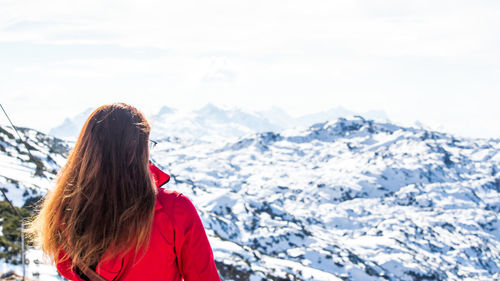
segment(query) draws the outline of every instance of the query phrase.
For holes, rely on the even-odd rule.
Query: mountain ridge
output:
[[[181,192],[193,201],[207,230],[219,271],[224,280],[459,280],[467,279],[488,280],[500,277],[500,223],[497,216],[500,211],[500,139],[463,138],[435,131],[375,121],[359,116],[316,123],[307,127],[249,134],[220,141],[194,142],[186,139],[173,137],[162,139],[152,153],[152,160],[173,177],[166,187]]]
[[[273,131],[307,126],[313,123],[343,117],[353,116],[359,114],[341,107],[333,108],[329,110],[291,118],[282,108],[272,107],[267,110],[246,110],[241,108],[225,106],[221,107],[208,103],[200,108],[191,110],[178,109],[168,106],[162,106],[157,113],[149,117],[152,127],[151,137],[157,139],[172,137],[177,137],[193,139],[204,141],[222,140],[230,138],[237,138],[244,135],[258,132]],[[49,134],[68,140],[75,140],[86,119],[93,110],[89,108],[72,118],[66,118],[62,124],[50,130]],[[366,113],[368,118],[377,118],[388,120],[387,115],[382,111],[373,110]]]

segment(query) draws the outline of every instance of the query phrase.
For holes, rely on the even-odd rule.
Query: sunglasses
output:
[[[149,149],[152,150],[157,144],[157,142],[153,140],[149,140]]]

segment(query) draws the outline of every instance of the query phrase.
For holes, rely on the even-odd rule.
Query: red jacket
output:
[[[156,203],[150,245],[144,256],[140,257],[134,262],[134,253],[127,254],[123,259],[116,258],[105,262],[98,262],[97,272],[107,280],[134,281],[179,281],[183,279],[187,281],[220,281],[214,260],[212,251],[201,221],[196,209],[188,198],[177,192],[159,188]],[[71,259],[64,262],[56,264],[57,270],[66,278],[70,280],[83,281],[78,274],[71,270]],[[150,169],[155,182],[158,187],[167,182],[170,177],[150,163]],[[61,251],[61,255],[65,253]]]

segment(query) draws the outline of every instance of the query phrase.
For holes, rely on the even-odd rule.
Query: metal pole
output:
[[[1,190],[4,197],[14,210],[16,214],[20,217],[21,221],[21,244],[22,242],[21,248],[22,252],[21,257],[22,262],[23,278],[22,280],[25,281],[26,268],[25,267],[25,258],[24,227],[24,220],[23,218],[7,197],[5,193]],[[0,107],[4,113],[12,127],[15,131],[18,136],[20,141],[23,143],[27,150],[30,157],[30,159],[35,159],[34,158],[25,142],[21,137],[17,129],[12,122],[9,117],[2,105],[0,103]]]
[[[21,244],[22,242],[21,248],[22,252],[21,256],[23,273],[23,281],[25,280],[25,260],[24,233],[24,219],[8,198],[3,189],[0,189],[0,191],[8,203],[14,211],[17,216],[21,219]]]
[[[25,281],[26,270],[25,267],[25,242],[24,225],[24,221],[22,221],[21,226],[21,240],[22,246],[21,244],[22,250],[22,262],[23,276],[22,280]]]
[[[9,116],[6,112],[2,105],[0,103],[0,107],[4,113],[12,127],[15,131],[19,139],[24,145],[27,150],[28,153],[30,157],[30,159],[34,159],[34,158],[24,139],[22,139],[17,129],[12,122]]]

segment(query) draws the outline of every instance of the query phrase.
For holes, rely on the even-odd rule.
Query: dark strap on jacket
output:
[[[79,263],[77,265],[80,270],[92,281],[108,281],[100,275],[89,267],[83,264]]]

